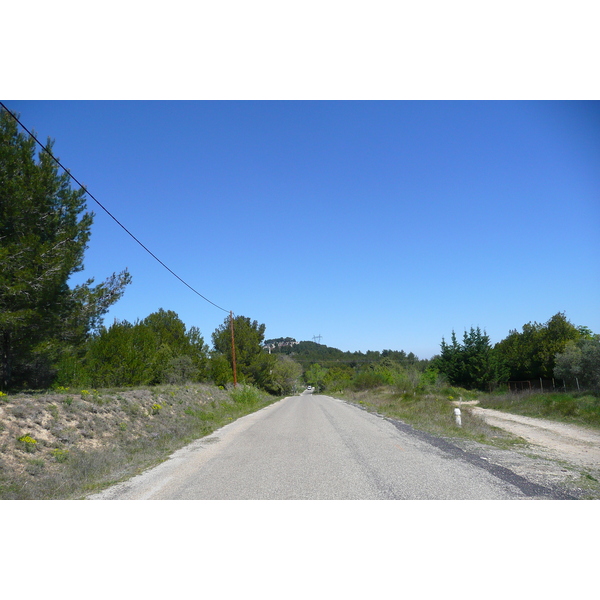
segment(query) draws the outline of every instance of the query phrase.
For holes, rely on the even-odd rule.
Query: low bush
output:
[[[260,402],[264,395],[261,391],[252,386],[247,385],[243,385],[234,388],[230,393],[230,396],[233,401],[238,404],[246,404],[251,405]]]
[[[355,376],[352,382],[352,388],[356,391],[360,391],[377,388],[387,383],[385,376],[383,374],[372,371],[364,371]]]

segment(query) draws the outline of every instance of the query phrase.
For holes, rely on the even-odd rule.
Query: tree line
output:
[[[465,332],[460,342],[453,330],[449,344],[442,338],[441,353],[432,360],[432,367],[445,376],[450,384],[470,389],[489,389],[503,383],[532,381],[557,378],[561,380],[563,386],[580,387],[591,389],[600,389],[600,335],[595,335],[587,326],[576,326],[568,320],[565,313],[559,311],[545,323],[530,322],[524,325],[521,331],[511,330],[506,338],[492,346],[488,335],[478,327]]]
[[[175,312],[161,308],[144,319],[132,323],[117,320],[109,327],[100,326],[77,351],[62,355],[54,385],[100,388],[155,385],[167,383],[212,382],[222,387],[233,383],[233,359],[231,340],[231,323],[229,317],[212,333],[212,349],[207,345],[198,327],[187,327]],[[292,393],[297,387],[302,368],[287,357],[270,356],[262,347],[265,325],[243,316],[235,316],[234,322],[237,381],[243,384],[254,385],[274,394]]]
[[[358,390],[390,385],[399,391],[425,391],[428,387],[448,385],[468,389],[488,391],[513,383],[555,379],[555,388],[566,387],[600,391],[600,335],[595,335],[587,326],[574,326],[563,312],[558,312],[545,323],[530,322],[524,325],[521,331],[511,330],[506,338],[493,346],[486,332],[477,327],[464,332],[460,341],[453,330],[449,343],[442,337],[440,353],[429,360],[420,360],[410,352],[385,350],[381,352],[346,353],[311,342],[303,342],[283,351],[302,364],[306,382],[322,390],[350,388]]]

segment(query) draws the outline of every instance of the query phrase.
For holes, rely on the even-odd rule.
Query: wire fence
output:
[[[577,378],[571,381],[555,378],[548,379],[540,378],[535,379],[520,381],[510,381],[497,384],[498,387],[506,386],[509,392],[515,393],[522,392],[564,392],[583,391]]]

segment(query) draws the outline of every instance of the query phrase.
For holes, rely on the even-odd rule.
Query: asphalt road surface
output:
[[[166,462],[130,480],[93,495],[89,499],[320,499],[521,499],[545,496],[545,490],[530,486],[506,470],[494,471],[476,457],[453,452],[451,445],[435,444],[426,436],[337,399],[306,393],[287,398],[232,423],[174,453]]]

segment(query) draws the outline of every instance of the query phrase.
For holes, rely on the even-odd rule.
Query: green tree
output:
[[[185,354],[189,349],[190,342],[186,330],[186,326],[174,311],[170,310],[167,311],[160,307],[159,310],[147,316],[141,323],[148,328],[154,333],[159,345],[163,345],[168,346],[173,354]]]
[[[300,364],[287,355],[282,354],[278,354],[272,370],[271,377],[273,391],[277,394],[281,395],[286,394],[291,394],[297,390],[302,374],[302,368]]]
[[[469,331],[464,332],[462,345],[458,341],[453,330],[450,345],[442,339],[440,356],[434,362],[434,367],[445,376],[450,384],[467,388],[485,389],[489,383],[497,381],[498,372],[489,337],[485,331],[481,331],[479,327],[475,328],[471,327]]]
[[[206,380],[208,376],[209,352],[208,346],[205,342],[199,328],[192,326],[187,332],[187,337],[189,341],[189,348],[187,355],[191,358],[193,366],[195,370],[195,376],[197,380],[202,381]]]
[[[228,383],[233,382],[233,370],[232,365],[225,355],[217,353],[212,354],[209,364],[209,376],[215,385],[225,387]]]
[[[485,389],[489,383],[496,381],[496,371],[492,355],[492,349],[489,337],[485,331],[482,332],[479,327],[475,328],[471,327],[469,331],[464,333],[463,340],[463,379],[464,387],[470,388]]]
[[[40,152],[36,161],[36,140],[19,133],[15,120],[3,109],[0,114],[0,385],[5,388],[31,383],[37,377],[42,373],[48,384],[54,375],[51,365],[57,361],[62,350],[82,343],[91,330],[98,327],[108,308],[120,298],[131,277],[126,271],[114,276],[93,288],[93,279],[71,289],[67,283],[72,274],[83,270],[83,257],[90,234],[93,215],[85,210],[84,190],[71,190],[69,174],[59,174],[57,164],[47,152]],[[48,140],[48,149],[52,149],[52,141]]]
[[[536,331],[531,324],[523,325],[523,332],[521,333],[516,330],[511,330],[506,338],[494,346],[494,352],[496,359],[504,368],[507,380],[520,381],[534,378],[537,371],[533,364]]]
[[[325,389],[334,391],[348,388],[351,384],[354,376],[354,371],[350,366],[343,364],[330,367],[323,379],[323,384]]]
[[[556,353],[562,353],[569,341],[575,341],[587,336],[587,328],[578,328],[568,321],[565,314],[559,312],[543,324],[535,322],[525,324],[520,332],[512,330],[507,337],[494,347],[494,354],[498,362],[504,366],[507,372],[507,376],[512,380],[526,380],[542,378],[552,378],[554,370]]]
[[[173,311],[160,310],[133,324],[126,321],[115,321],[109,328],[103,327],[90,338],[86,345],[86,350],[79,364],[79,369],[70,369],[72,376],[65,373],[59,381],[63,385],[75,383],[97,387],[148,385],[163,383],[182,383],[202,380],[207,377],[207,348],[198,329],[193,327],[187,332],[185,325]]]
[[[324,383],[328,370],[317,363],[313,363],[307,370],[304,375],[305,381],[316,389],[321,391],[324,387]]]
[[[262,347],[266,326],[243,316],[236,316],[233,320],[234,330],[236,365],[237,376],[240,383],[254,384],[266,390],[271,383],[271,373],[276,360],[274,355],[269,355]],[[231,322],[228,316],[221,325],[213,332],[212,337],[214,351],[212,360],[219,366],[218,371],[221,380],[219,384],[223,385],[222,379],[226,372],[222,358],[230,365],[232,364]],[[233,379],[233,372],[231,371],[231,382]]]
[[[192,326],[188,332],[183,322],[174,311],[161,309],[151,314],[142,321],[142,325],[150,329],[158,347],[158,351],[153,361],[155,374],[152,383],[182,383],[186,381],[201,380],[206,377],[208,350],[198,328]]]
[[[584,384],[597,391],[600,390],[600,335],[596,335],[591,339],[585,339],[580,341],[580,345],[582,353],[582,359],[581,363],[583,373],[585,373]]]
[[[540,345],[537,351],[537,359],[541,367],[540,372],[541,377],[552,378],[555,364],[555,355],[565,350],[566,344],[570,341],[576,341],[580,339],[581,335],[579,329],[569,322],[565,314],[560,312],[555,315],[541,328]]]
[[[555,377],[565,380],[571,385],[576,384],[578,387],[599,390],[600,388],[600,335],[587,337],[576,342],[572,341],[567,343],[563,352],[556,354],[554,373]]]
[[[156,354],[156,341],[150,330],[139,323],[133,324],[126,321],[116,321],[108,328],[103,327],[91,338],[87,345],[87,351],[82,359],[83,369],[78,379],[73,382],[67,381],[63,382],[96,387],[128,386],[135,385],[146,385],[150,383],[153,377],[154,369],[153,361]]]
[[[435,368],[448,379],[448,381],[454,385],[459,381],[462,381],[463,373],[463,365],[461,357],[462,349],[453,330],[451,336],[451,344],[448,344],[442,337],[441,346],[441,352],[434,362]]]

